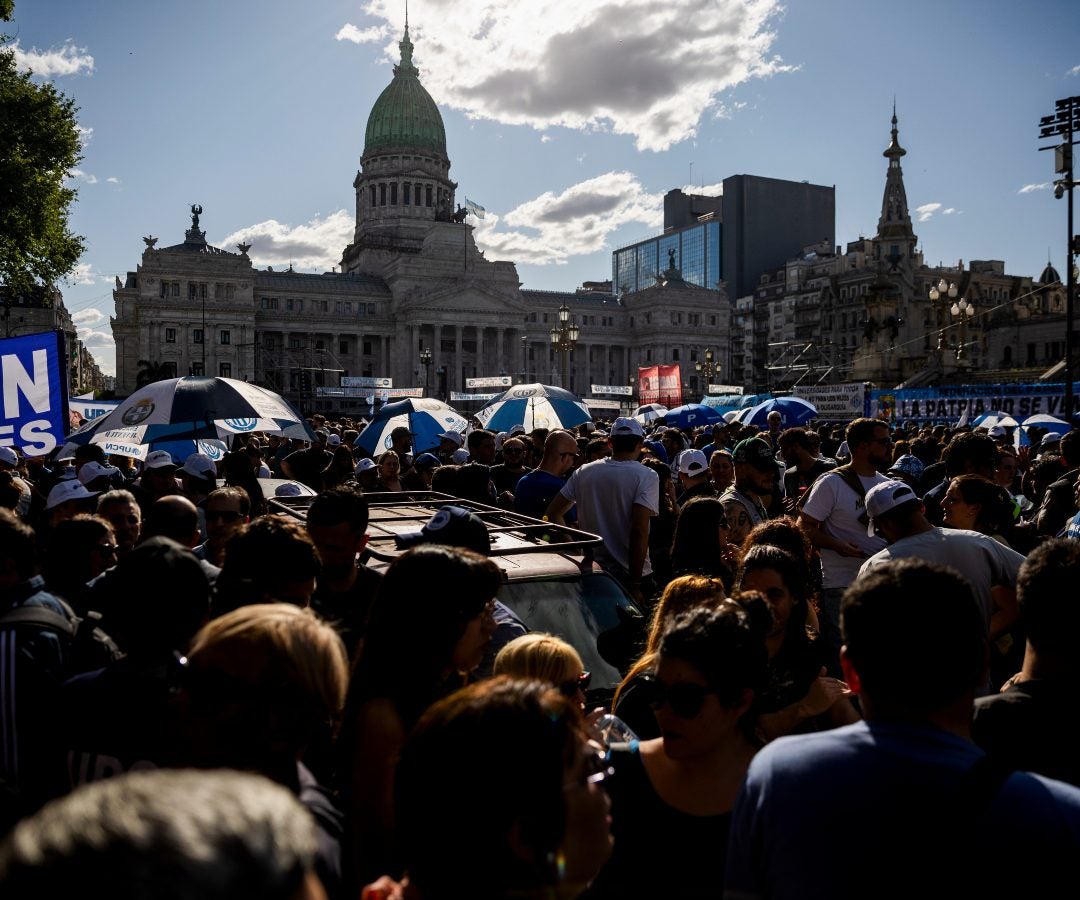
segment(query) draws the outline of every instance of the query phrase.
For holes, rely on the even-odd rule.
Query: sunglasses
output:
[[[218,521],[231,523],[239,520],[244,515],[240,512],[227,510],[206,511],[205,518],[207,522]]]
[[[646,674],[643,678],[644,697],[654,712],[667,705],[677,717],[684,719],[693,719],[699,715],[708,695],[717,693],[713,689],[706,686],[688,682],[678,682],[668,685],[654,675]]]
[[[561,683],[558,687],[559,691],[569,699],[575,699],[579,690],[583,693],[589,688],[591,681],[591,672],[585,671],[580,674],[576,679]]]
[[[117,545],[105,543],[96,545],[96,547],[103,555],[112,556],[116,555],[117,551]]]

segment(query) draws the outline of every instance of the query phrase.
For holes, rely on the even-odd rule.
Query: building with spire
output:
[[[883,388],[983,381],[1006,381],[1038,377],[1060,359],[1065,335],[1051,336],[1064,323],[1064,291],[1050,266],[1037,283],[1029,276],[1007,275],[1002,260],[960,260],[954,265],[927,265],[914,231],[900,162],[907,153],[900,142],[898,121],[894,107],[889,142],[882,155],[887,159],[883,196],[876,234],[833,247],[825,241],[805,246],[800,253],[762,275],[752,294],[736,296],[732,338],[732,362],[736,379],[757,390],[791,389],[803,385],[866,381]]]
[[[342,251],[340,270],[318,274],[255,268],[246,243],[231,250],[210,246],[200,225],[202,206],[193,206],[184,242],[158,248],[158,237],[146,236],[140,263],[115,290],[116,393],[131,393],[142,361],[163,364],[172,373],[218,375],[257,381],[285,395],[308,411],[368,413],[368,388],[340,389],[341,376],[391,379],[394,389],[423,389],[427,395],[446,397],[465,390],[467,378],[495,376],[560,383],[562,366],[550,336],[563,305],[568,306],[579,334],[567,366],[569,387],[584,396],[593,384],[624,386],[640,365],[682,362],[689,393],[705,392],[692,366],[707,347],[718,348],[725,360],[731,311],[723,288],[687,283],[676,264],[663,280],[623,296],[614,296],[608,283],[568,292],[523,290],[514,262],[485,259],[457,198],[440,110],[419,79],[407,22],[394,75],[369,112],[359,170],[354,177],[355,225],[351,243]],[[728,377],[726,363],[714,380]]]

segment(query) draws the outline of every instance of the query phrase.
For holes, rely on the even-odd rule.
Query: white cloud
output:
[[[1075,76],[1080,75],[1080,65],[1077,65],[1068,70],[1068,76]]]
[[[70,39],[61,46],[39,51],[35,46],[29,50],[22,50],[17,39],[11,47],[14,53],[16,66],[20,71],[30,70],[36,75],[47,78],[58,76],[80,75],[91,75],[94,70],[94,59],[85,48],[76,47]]]
[[[1025,185],[1017,191],[1020,194],[1025,194],[1035,192],[1035,191],[1046,190],[1050,188],[1050,182],[1044,182],[1042,183],[1030,183]]]
[[[680,188],[684,193],[710,197],[718,197],[723,195],[723,184],[720,182],[706,185],[684,185]]]
[[[950,207],[942,210],[942,215],[949,215],[958,214],[961,212],[954,208]]]
[[[71,317],[74,324],[78,327],[83,327],[90,328],[104,321],[107,317],[102,311],[91,307],[74,312]]]
[[[703,115],[731,115],[741,104],[720,101],[723,94],[745,82],[794,69],[772,53],[773,23],[781,11],[779,0],[673,0],[661,5],[652,0],[536,0],[529,4],[497,4],[487,0],[440,0],[437,18],[412,22],[416,61],[425,85],[441,105],[457,108],[472,117],[542,129],[556,125],[582,130],[603,130],[633,136],[638,149],[659,151],[695,135]],[[370,0],[365,12],[386,22],[393,39],[386,46],[387,57],[397,61],[401,5],[395,0]]]
[[[915,208],[915,212],[918,214],[917,221],[922,222],[928,221],[936,212],[942,208],[942,204],[937,202],[933,202],[921,205]]]
[[[86,127],[76,123],[76,128],[82,149],[83,147],[84,150],[89,143],[93,136],[94,131],[93,127]]]
[[[549,134],[543,134],[540,139],[542,143],[550,143],[553,139]]]
[[[92,285],[101,282],[106,282],[108,279],[93,270],[93,265],[89,263],[81,263],[70,273],[66,276],[66,280],[70,283],[76,285]]]
[[[254,264],[261,266],[271,265],[275,267],[292,265],[297,269],[327,271],[340,261],[342,249],[353,239],[354,217],[344,208],[322,218],[317,216],[308,222],[297,226],[292,226],[273,219],[242,228],[215,242],[220,247],[232,251],[237,243],[244,242],[253,245],[249,253]]]
[[[347,23],[335,34],[335,39],[340,41],[344,40],[359,44],[376,42],[385,39],[390,33],[389,26],[373,26],[365,29],[361,29],[351,23]]]
[[[68,173],[68,177],[81,180],[90,185],[98,183],[98,178],[94,175],[77,168],[72,168]]]
[[[564,264],[571,256],[588,254],[605,248],[610,234],[621,226],[634,223],[656,230],[662,226],[662,194],[647,194],[636,176],[628,172],[610,172],[574,185],[557,194],[548,192],[522,204],[501,217],[490,212],[485,219],[477,222],[474,234],[478,245],[490,256],[528,264]]]
[[[111,176],[106,178],[106,182],[110,184],[117,185],[121,185],[121,179],[115,176]]]

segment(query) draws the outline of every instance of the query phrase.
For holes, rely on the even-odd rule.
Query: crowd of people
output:
[[[358,446],[363,422],[311,416],[313,442],[263,435],[239,436],[222,460],[152,451],[139,464],[86,443],[67,457],[29,457],[0,446],[0,834],[0,896],[16,898],[84,894],[118,897],[431,898],[814,897],[1062,894],[1079,888],[1071,863],[1080,850],[1080,730],[1067,710],[1080,670],[1074,643],[1080,612],[1080,430],[1021,443],[1011,431],[861,419],[786,429],[775,412],[765,428],[725,422],[692,431],[625,418],[567,429],[443,432],[436,447],[416,447],[409,428],[395,428],[377,456]],[[601,536],[585,561],[616,578],[646,622],[614,697],[597,698],[572,634],[532,634],[498,596],[505,579],[474,505],[498,507]],[[369,497],[418,490],[450,498],[422,529],[398,537],[398,553],[384,571],[368,564]],[[302,515],[285,515],[272,500],[312,493]]]

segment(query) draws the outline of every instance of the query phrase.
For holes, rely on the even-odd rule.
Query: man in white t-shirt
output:
[[[644,437],[642,426],[635,419],[620,417],[615,420],[610,433],[612,456],[586,464],[577,469],[548,507],[547,516],[550,521],[563,525],[565,513],[576,503],[578,528],[600,535],[604,541],[594,550],[597,562],[622,582],[634,599],[640,603],[651,594],[651,566],[648,555],[649,519],[659,514],[659,481],[655,472],[637,462]]]
[[[851,461],[846,465],[820,475],[808,492],[799,516],[799,526],[820,553],[823,581],[819,619],[822,635],[830,652],[828,666],[830,675],[840,677],[839,654],[841,643],[839,624],[840,601],[846,588],[854,581],[864,560],[885,547],[885,540],[868,534],[864,497],[869,490],[886,479],[882,472],[890,467],[892,445],[887,424],[874,419],[860,418],[848,424],[845,437],[851,453]]]

